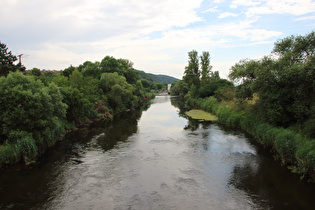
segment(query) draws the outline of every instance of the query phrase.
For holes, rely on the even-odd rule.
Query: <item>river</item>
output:
[[[252,140],[242,132],[225,128],[219,124],[188,119],[178,107],[178,99],[167,96],[157,96],[144,112],[131,111],[123,114],[111,124],[99,126],[70,133],[60,142],[40,157],[37,163],[29,166],[15,166],[0,172],[0,209],[141,209],[145,210],[154,209],[196,209],[315,209],[315,185],[301,181],[297,175],[291,173],[274,160],[271,154]]]

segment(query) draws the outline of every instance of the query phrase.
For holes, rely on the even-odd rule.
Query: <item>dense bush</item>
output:
[[[52,83],[48,86],[44,86],[40,80],[35,80],[33,77],[25,76],[20,73],[11,73],[6,77],[0,77],[0,123],[1,141],[4,146],[9,148],[13,145],[14,153],[17,158],[24,157],[26,161],[33,160],[39,151],[46,148],[54,144],[61,136],[63,129],[63,121],[65,121],[67,105],[62,102],[63,98],[57,86]]]

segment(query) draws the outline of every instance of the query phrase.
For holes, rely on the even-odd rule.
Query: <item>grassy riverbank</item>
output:
[[[219,103],[216,98],[212,97],[201,99],[188,99],[187,104],[192,107],[198,107],[206,111],[216,114],[219,120],[219,122],[231,127],[239,128],[245,131],[254,137],[259,143],[272,150],[276,158],[281,161],[281,163],[289,168],[292,172],[301,174],[301,178],[310,179],[314,182],[315,180],[315,139],[311,139],[304,136],[303,135],[292,130],[273,126],[261,120],[253,113],[241,108],[234,103],[223,102]]]

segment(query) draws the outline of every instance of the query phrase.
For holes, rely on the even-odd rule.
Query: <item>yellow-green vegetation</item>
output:
[[[191,110],[185,113],[188,116],[194,119],[209,121],[216,121],[219,119],[216,116],[208,112],[202,110],[194,109],[192,110]]]

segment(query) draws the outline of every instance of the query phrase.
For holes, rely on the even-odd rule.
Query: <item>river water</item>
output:
[[[201,122],[187,118],[178,107],[178,99],[167,96],[157,96],[143,113],[134,111],[123,114],[110,125],[105,125],[82,130],[68,134],[64,140],[48,151],[40,158],[37,164],[29,166],[17,166],[0,172],[0,209],[147,209],[223,209],[315,209],[315,185],[300,181],[298,176],[293,174],[273,160],[272,156],[243,133],[225,128],[218,124],[209,122]]]

